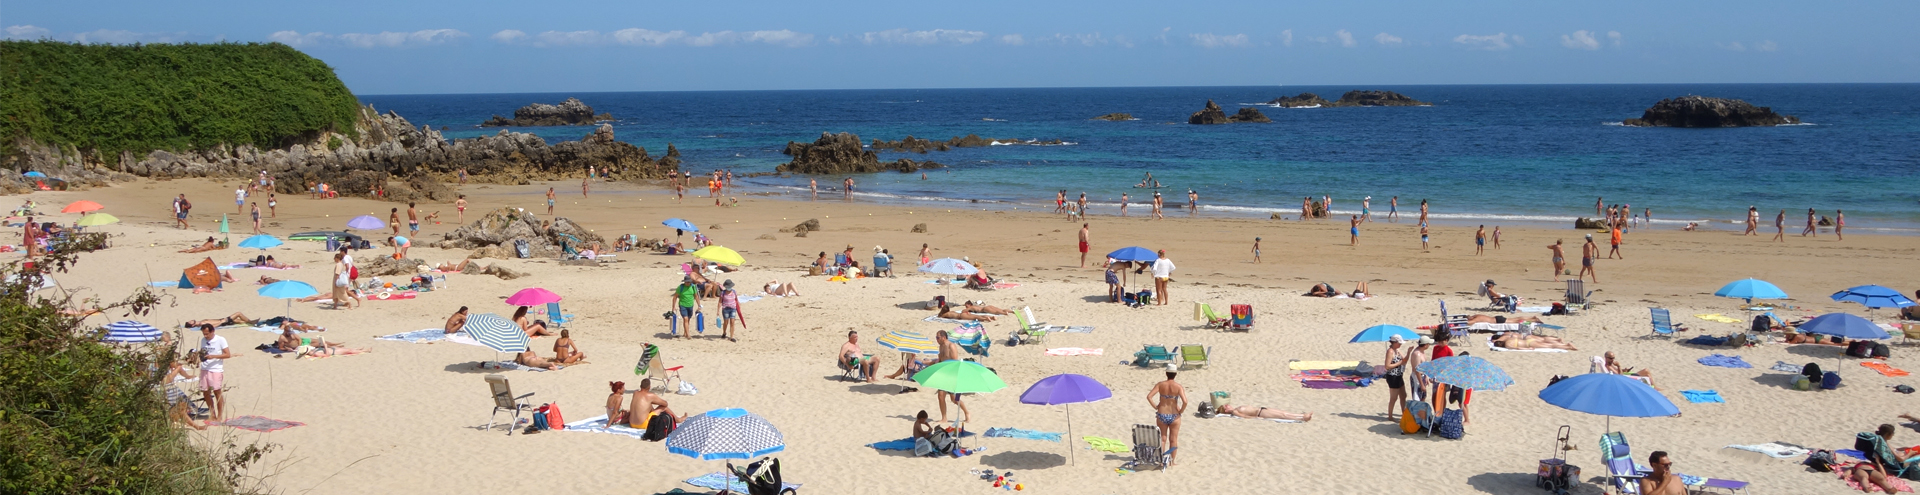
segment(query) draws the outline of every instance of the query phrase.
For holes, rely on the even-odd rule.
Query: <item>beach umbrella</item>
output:
[[[732,459],[751,459],[785,450],[784,438],[780,431],[764,418],[738,408],[714,409],[683,420],[663,441],[669,452],[703,460]]]
[[[918,271],[928,273],[956,276],[965,276],[977,273],[978,269],[966,261],[950,258],[943,258],[933,260],[918,267]]]
[[[107,342],[130,343],[140,343],[156,341],[162,339],[162,332],[155,327],[136,321],[129,320],[111,323],[103,327],[108,331],[102,340]]]
[[[98,203],[92,201],[80,200],[69,204],[60,211],[63,213],[85,213],[105,208]]]
[[[1451,356],[1432,360],[1419,365],[1417,369],[1422,375],[1442,384],[1466,389],[1483,390],[1501,390],[1514,383],[1513,379],[1502,369],[1477,356]]]
[[[1068,421],[1067,434],[1068,443],[1072,445],[1071,418],[1071,404],[1093,402],[1109,398],[1113,395],[1108,387],[1089,377],[1076,374],[1060,374],[1041,379],[1021,394],[1020,403],[1039,405],[1066,405]],[[1070,462],[1073,461],[1073,450],[1070,446]]]
[[[882,347],[906,353],[926,355],[937,355],[939,351],[935,342],[925,335],[915,332],[901,330],[891,332],[876,340]]]
[[[376,230],[387,227],[385,222],[371,215],[362,215],[353,218],[348,221],[346,225],[349,229]]]
[[[562,301],[561,296],[542,288],[534,287],[520,290],[505,299],[507,304],[517,306],[535,306]]]
[[[1538,395],[1544,402],[1569,410],[1607,416],[1607,431],[1611,431],[1610,418],[1615,416],[1628,417],[1666,417],[1680,414],[1677,406],[1653,387],[1631,377],[1606,373],[1588,373],[1567,378],[1545,388]]]
[[[289,280],[283,280],[258,289],[257,294],[266,297],[287,300],[288,310],[287,317],[291,315],[290,309],[292,300],[317,295],[318,291],[311,285],[305,282]]]
[[[996,391],[1006,387],[1006,383],[992,371],[980,364],[972,361],[952,360],[934,364],[913,375],[912,380],[924,386],[949,393],[983,393]]]
[[[721,246],[715,245],[711,245],[692,252],[691,255],[695,258],[717,263],[734,266],[739,266],[744,264],[744,258],[737,251]]]
[[[1877,308],[1898,308],[1912,306],[1916,303],[1896,290],[1873,284],[1849,288],[1835,293],[1831,296],[1834,301],[1859,303],[1870,309]]]
[[[243,248],[251,248],[264,250],[274,247],[282,245],[283,241],[271,235],[264,234],[260,234],[249,237],[240,242],[237,246]]]
[[[1158,257],[1155,251],[1142,247],[1134,246],[1120,249],[1107,254],[1106,257],[1119,261],[1151,262],[1155,261]]]
[[[37,171],[29,171],[22,174],[24,177],[39,178],[44,178],[48,176],[41,172]]]
[[[83,227],[88,227],[118,223],[119,219],[112,215],[104,213],[93,213],[84,216],[76,222],[76,226]]]
[[[1847,313],[1832,313],[1816,317],[1799,326],[1797,330],[1803,333],[1828,335],[1846,338],[1850,340],[1859,339],[1871,339],[1875,340],[1890,338],[1889,334],[1867,319]],[[1843,350],[1836,358],[1836,369],[1838,363],[1847,353]]]
[[[515,323],[499,315],[491,313],[482,313],[469,316],[461,330],[484,346],[499,352],[514,353],[524,352],[528,349],[529,341],[525,331]]]
[[[1384,342],[1389,341],[1391,336],[1398,335],[1409,341],[1417,340],[1421,335],[1408,328],[1396,325],[1376,325],[1361,331],[1352,338],[1348,343],[1361,343]]]
[[[665,226],[677,229],[678,230],[698,232],[699,230],[695,224],[689,221],[678,218],[670,218],[662,222]]]
[[[1713,294],[1722,297],[1745,299],[1750,305],[1753,299],[1785,299],[1789,297],[1786,293],[1773,284],[1757,279],[1750,278],[1729,283],[1718,290]]]

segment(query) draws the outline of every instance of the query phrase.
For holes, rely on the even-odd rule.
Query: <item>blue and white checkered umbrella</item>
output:
[[[108,342],[131,343],[142,343],[156,341],[162,339],[162,332],[153,326],[137,321],[128,320],[111,323],[105,326],[107,333],[102,340]]]
[[[469,316],[461,330],[481,344],[498,352],[520,353],[528,349],[529,341],[525,331],[517,324],[499,315],[491,313],[482,313]]]
[[[664,440],[670,452],[704,460],[729,459],[751,459],[784,450],[784,437],[776,428],[763,418],[738,408],[714,410],[687,418]]]

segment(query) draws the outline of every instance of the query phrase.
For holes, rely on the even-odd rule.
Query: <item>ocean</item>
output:
[[[856,175],[856,200],[1050,209],[1057,190],[1087,194],[1093,215],[1114,214],[1123,193],[1137,205],[1150,201],[1151,190],[1133,187],[1150,171],[1170,204],[1184,204],[1188,188],[1200,195],[1199,215],[1246,216],[1297,215],[1302,197],[1332,196],[1335,214],[1357,213],[1362,199],[1371,195],[1376,218],[1385,216],[1390,198],[1398,195],[1403,216],[1427,199],[1435,223],[1570,226],[1574,217],[1593,216],[1595,199],[1632,205],[1636,215],[1650,207],[1659,229],[1697,221],[1717,230],[1738,229],[1748,205],[1759,207],[1764,231],[1782,208],[1791,232],[1811,207],[1824,217],[1844,209],[1850,231],[1920,235],[1920,84],[1689,84],[1685,85],[1481,85],[950,89],[410,95],[360,96],[362,101],[460,139],[499,131],[476,125],[532,102],[557,103],[571,96],[615,117],[615,135],[660,157],[671,142],[694,174],[729,168],[737,175],[774,170],[788,141],[811,142],[823,132],[853,132],[866,142],[914,137],[938,140],[970,134],[999,139],[1061,140],[1069,145],[997,146],[917,153],[881,152],[881,159],[933,160],[950,166],[921,175],[890,172]],[[1803,125],[1760,128],[1706,129],[1640,128],[1619,125],[1661,99],[1693,94],[1740,99],[1803,119]],[[1259,105],[1274,98],[1312,91],[1331,101],[1350,89],[1391,89],[1433,106],[1287,109]],[[1253,106],[1274,120],[1269,124],[1188,125],[1184,122],[1210,98],[1230,113]],[[739,181],[746,188],[803,196],[809,176],[764,176]],[[592,127],[512,128],[554,139],[578,139]],[[1094,121],[1092,116],[1130,112],[1137,121]],[[816,176],[824,190],[845,176]]]

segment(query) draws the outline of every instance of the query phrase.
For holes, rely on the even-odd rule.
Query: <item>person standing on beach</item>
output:
[[[919,255],[921,266],[931,262],[931,249],[928,243],[923,243],[923,245]]]
[[[1333,214],[1332,200],[1330,195],[1324,195],[1323,193],[1322,204],[1325,210],[1329,217]]]
[[[1397,195],[1390,198],[1390,210],[1387,219],[1391,222],[1397,222]]]
[[[462,168],[458,170],[458,183],[461,185],[466,185],[468,177],[468,173],[466,168]]]
[[[1496,226],[1491,235],[1493,246],[1498,250],[1501,246],[1501,231],[1500,226]]]
[[[388,225],[392,230],[392,235],[399,235],[400,226],[398,210],[397,207],[390,210],[390,216],[388,221]]]
[[[1167,363],[1165,372],[1166,380],[1155,384],[1150,390],[1146,398],[1149,404],[1155,410],[1155,426],[1160,429],[1162,444],[1167,446],[1165,453],[1170,467],[1177,456],[1179,429],[1182,417],[1189,404],[1183,387],[1175,380],[1179,367],[1172,363]]]
[[[277,218],[277,195],[274,193],[270,193],[268,202],[269,210],[269,214],[271,218]]]
[[[1189,202],[1189,209],[1190,213],[1197,213],[1197,192],[1190,188],[1188,192]]]
[[[1156,191],[1154,194],[1152,202],[1152,214],[1155,219],[1164,219],[1162,212],[1163,204],[1163,198],[1160,192]]]
[[[1476,256],[1483,255],[1486,242],[1486,231],[1484,225],[1481,224],[1475,234],[1476,248]]]
[[[589,186],[591,178],[590,173],[588,176],[583,178],[581,186],[582,194],[583,198],[588,196],[589,190]]]
[[[1398,420],[1394,412],[1397,406],[1404,414],[1406,409],[1407,395],[1404,378],[1406,357],[1400,350],[1403,345],[1404,337],[1398,334],[1390,335],[1388,340],[1389,344],[1383,366],[1385,371],[1382,377],[1386,383],[1389,390],[1389,406],[1385,417],[1390,420]]]
[[[1363,222],[1371,222],[1370,211],[1370,203],[1371,197],[1367,196],[1362,199],[1362,209],[1360,217]]]
[[[1298,220],[1303,222],[1312,216],[1312,202],[1310,196],[1308,197],[1303,197],[1303,200],[1301,214]]]
[[[1127,208],[1129,200],[1129,197],[1127,193],[1123,193],[1119,205],[1120,216],[1124,217],[1127,216]]]
[[[554,208],[556,201],[556,197],[554,188],[550,187],[546,194],[547,212],[550,216],[554,214]]]
[[[1602,197],[1597,197],[1595,207],[1595,214],[1596,218],[1603,218],[1605,213],[1604,198]]]
[[[1087,213],[1087,205],[1086,192],[1083,191],[1079,196],[1077,202],[1079,211],[1082,218],[1084,219]]]
[[[854,180],[850,177],[843,180],[844,194],[849,197],[854,192],[855,184]]]
[[[1255,259],[1255,263],[1258,264],[1262,262],[1260,254],[1260,248],[1261,238],[1256,236],[1252,249],[1252,253]]]
[[[1620,253],[1619,249],[1622,242],[1622,227],[1616,224],[1611,230],[1611,248],[1609,254],[1609,259],[1615,259],[1617,255],[1619,260],[1625,257]]]
[[[813,198],[817,200],[818,190],[817,179],[810,179],[810,190],[812,194]]]
[[[1359,215],[1354,215],[1350,217],[1350,246],[1357,246],[1358,230],[1358,226],[1361,221]]]
[[[1844,240],[1842,233],[1845,225],[1844,212],[1837,209],[1834,223],[1835,235],[1838,240]]]
[[[1173,262],[1166,257],[1166,253],[1163,248],[1157,252],[1158,256],[1151,267],[1155,281],[1156,287],[1154,295],[1158,305],[1168,305],[1170,298],[1168,290],[1171,273],[1176,268]]]
[[[460,223],[464,224],[464,212],[468,204],[463,193],[457,197],[455,204],[458,214]]]
[[[1090,248],[1089,223],[1084,223],[1078,234],[1078,247],[1080,255],[1080,267],[1085,268],[1085,261]]]
[[[1597,271],[1595,271],[1593,264],[1594,257],[1598,254],[1596,245],[1591,234],[1588,234],[1583,248],[1582,263],[1583,267],[1577,278],[1584,279],[1590,272],[1593,276],[1593,281],[1597,284]]]
[[[938,350],[936,363],[958,360],[960,353],[960,347],[950,340],[948,331],[942,330],[936,333],[935,338]],[[936,397],[941,414],[940,423],[947,423],[947,402],[950,396],[955,404],[962,408],[962,414],[970,417],[970,413],[965,410],[965,406],[960,403],[959,395],[951,395],[944,391],[936,390]]]
[[[199,326],[203,339],[199,349],[200,365],[200,384],[203,394],[203,399],[209,408],[209,420],[217,422],[224,418],[224,360],[233,357],[230,347],[224,337],[215,334],[215,326],[210,323],[204,323]]]
[[[1066,197],[1066,190],[1059,190],[1056,195],[1056,208],[1055,213],[1065,213],[1066,209],[1065,205]]]
[[[1554,267],[1553,274],[1553,282],[1559,282],[1558,277],[1565,272],[1565,267],[1563,247],[1562,240],[1557,239],[1555,243],[1547,246],[1552,254],[1552,263]]]
[[[248,195],[247,189],[244,184],[236,188],[235,192],[236,196],[236,214],[245,212],[246,208],[246,199]]]
[[[1638,220],[1631,212],[1631,204],[1623,204],[1622,209],[1622,215],[1623,217],[1621,223],[1629,228],[1638,226]]]
[[[173,200],[173,206],[176,222],[181,229],[190,229],[190,226],[186,219],[192,204],[186,199],[184,194],[180,194]]]
[[[1758,217],[1757,208],[1754,206],[1750,206],[1749,209],[1746,222],[1746,229],[1743,235],[1757,235],[1756,233],[1758,222]]]
[[[1428,225],[1428,200],[1422,198],[1420,205],[1419,212],[1419,218],[1418,222],[1420,226],[1425,227]],[[1425,235],[1423,231],[1423,238]]]
[[[1423,221],[1420,225],[1420,236],[1423,252],[1430,252],[1429,235],[1429,229]]]
[[[1806,227],[1800,235],[1804,237],[1810,234],[1817,238],[1816,217],[1816,213],[1813,208],[1809,208],[1807,214]]]
[[[1784,242],[1784,216],[1785,210],[1782,208],[1776,217],[1775,224],[1777,233],[1773,241]]]
[[[258,203],[256,202],[252,204],[250,213],[252,222],[253,234],[261,234],[261,212]]]
[[[409,235],[417,237],[418,235],[420,225],[419,222],[416,207],[416,203],[409,201],[409,209],[407,213],[409,231]]]

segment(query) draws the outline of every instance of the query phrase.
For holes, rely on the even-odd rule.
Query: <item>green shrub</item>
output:
[[[325,63],[280,43],[148,44],[121,45],[68,43],[49,41],[0,41],[0,141],[0,155],[11,154],[14,138],[27,137],[44,144],[71,145],[114,162],[122,150],[141,156],[152,150],[189,151],[206,149],[223,144],[274,148],[330,130],[354,135],[359,102]]]
[[[329,150],[337,150],[345,143],[337,136],[331,136],[328,141],[327,146]]]

